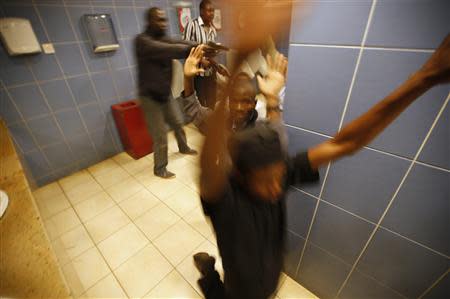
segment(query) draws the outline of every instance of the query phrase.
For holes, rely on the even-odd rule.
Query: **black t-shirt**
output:
[[[289,186],[294,184],[319,181],[319,173],[312,170],[306,153],[301,153],[287,160],[287,172],[284,183],[283,194],[280,200],[274,203],[255,198],[247,192],[234,180],[230,179],[227,187],[220,199],[215,200],[211,203],[202,199],[202,203],[205,214],[210,217],[215,231],[225,273],[225,287],[232,298],[247,298],[251,299],[268,298],[276,289],[280,272],[282,270],[286,223],[286,209],[285,196]]]

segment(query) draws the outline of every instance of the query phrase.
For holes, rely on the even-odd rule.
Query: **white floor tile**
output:
[[[165,201],[166,204],[181,217],[186,215],[194,209],[200,205],[200,198],[198,194],[191,189],[187,187],[183,187],[177,191],[172,195],[168,197]]]
[[[83,185],[93,181],[93,177],[90,174],[90,173],[85,170],[82,170],[62,179],[59,180],[59,183],[66,193],[67,192],[71,190],[80,185]]]
[[[289,277],[286,277],[286,278],[279,291],[278,292],[277,296],[281,299],[315,299],[319,299],[314,294],[310,292],[295,281]]]
[[[161,200],[163,201],[170,196],[175,193],[180,189],[184,187],[185,185],[175,178],[173,179],[164,179],[156,178],[158,179],[154,181],[149,185],[148,184],[147,189]]]
[[[77,257],[84,252],[94,246],[94,245],[87,232],[83,226],[80,225],[75,228],[65,233],[60,237],[53,241],[52,245],[56,254],[61,265],[64,265],[72,260]]]
[[[182,220],[180,220],[155,240],[153,243],[161,252],[173,265],[177,265],[197,247],[206,239],[197,232]]]
[[[200,299],[201,297],[186,281],[176,270],[174,270],[168,275],[153,289],[144,298],[154,299],[159,298],[172,298],[195,299]]]
[[[207,217],[205,217],[204,213],[201,207],[199,207],[201,206],[197,207],[193,210],[183,217],[183,219],[197,231],[201,234],[206,238],[210,237],[214,232],[213,229],[212,225],[209,221]]]
[[[101,186],[93,179],[85,183],[81,184],[78,185],[67,191],[66,190],[66,194],[70,202],[74,205],[81,202],[102,191],[103,190]]]
[[[129,178],[130,178],[130,173],[129,175],[126,171],[119,167],[112,169],[106,173],[104,173],[101,175],[96,176],[96,179],[101,186],[106,189],[107,188],[116,184],[118,184]]]
[[[127,172],[134,175],[140,172],[145,170],[151,172],[152,174],[153,170],[153,162],[143,157],[137,160],[133,160],[127,163],[121,165]]]
[[[146,246],[149,242],[146,238],[132,222],[98,244],[99,249],[112,269],[116,268],[141,249]]]
[[[39,196],[35,199],[38,206],[42,219],[47,219],[56,214],[70,207],[70,203],[67,198],[62,192],[58,194],[45,196]]]
[[[33,192],[33,195],[37,201],[38,200],[45,199],[49,197],[53,197],[63,193],[63,191],[57,182],[56,182],[49,184],[38,189]]]
[[[74,296],[78,297],[104,277],[107,276],[110,271],[106,263],[96,248],[94,247],[73,260],[62,268],[64,274],[67,282]]]
[[[148,293],[153,288],[169,273],[171,272],[173,268],[170,264],[156,249],[153,245],[149,244],[143,249],[127,261],[114,271],[120,283],[124,288],[127,294],[132,298],[141,297]]]
[[[119,203],[120,206],[131,219],[136,219],[150,209],[160,203],[160,200],[151,193],[146,189],[143,189],[138,192],[127,199]]]
[[[69,208],[49,218],[48,220],[44,221],[45,226],[49,235],[49,239],[53,240],[70,230],[81,224],[79,219],[72,208]]]
[[[88,290],[82,298],[128,298],[124,291],[119,284],[113,274],[110,274],[98,282],[92,287]]]
[[[77,211],[78,215],[83,222],[85,222],[96,216],[111,207],[115,205],[115,203],[109,195],[106,192],[102,191],[95,195],[81,202],[74,206],[74,209]]]
[[[155,239],[162,233],[178,221],[181,218],[177,215],[164,204],[160,203],[139,217],[134,221],[136,225],[140,228],[149,239],[153,241]]]
[[[134,161],[134,158],[130,156],[127,152],[122,152],[111,158],[115,161],[115,162],[122,166],[123,165],[128,163]]]
[[[126,199],[140,191],[144,189],[144,188],[135,178],[131,177],[121,182],[113,185],[107,188],[106,191],[115,201],[117,203],[118,203]]]
[[[97,244],[118,230],[126,225],[130,222],[129,218],[125,215],[119,207],[113,205],[113,207],[96,216],[96,217],[87,222],[86,223],[86,227],[93,240]]]
[[[120,167],[119,166],[113,159],[108,159],[94,165],[88,168],[88,171],[95,177],[103,175],[108,173],[116,168]]]
[[[143,185],[146,187],[147,187],[155,183],[156,182],[160,182],[162,179],[159,178],[153,174],[153,170],[144,170],[134,175],[137,180]]]

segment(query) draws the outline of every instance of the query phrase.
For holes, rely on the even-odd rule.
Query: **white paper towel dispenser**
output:
[[[111,18],[109,14],[87,14],[83,16],[87,32],[92,46],[95,53],[107,52],[108,51],[113,51],[120,47],[117,38]]]
[[[0,36],[7,50],[10,55],[21,55],[26,54],[37,53],[41,52],[40,46],[29,20],[21,18],[0,18]]]

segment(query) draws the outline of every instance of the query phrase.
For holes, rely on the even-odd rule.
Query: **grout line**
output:
[[[377,149],[373,147],[368,146],[364,146],[363,149],[365,149],[373,151],[382,154],[401,159],[407,161],[412,162],[413,160],[414,159],[406,157],[396,154]],[[322,133],[307,129],[291,125],[285,124],[286,127],[292,128],[297,130],[306,132],[311,134],[316,135],[327,138],[333,138],[332,136],[328,135]],[[450,170],[440,166],[434,165],[424,162],[419,161],[415,161],[415,163],[432,168],[443,171],[448,172],[450,172]]]
[[[450,268],[445,272],[428,288],[417,298],[420,299],[421,299],[431,290],[441,281],[445,278],[445,276],[449,274],[450,272]]]
[[[345,116],[352,93],[356,78],[359,68],[360,63],[364,49],[368,33],[377,2],[377,0],[373,0],[367,21],[363,37],[362,38],[361,45],[357,59],[354,71],[346,99],[342,113],[338,129],[339,130],[341,129],[344,121]],[[303,259],[306,248],[315,220],[317,213],[321,201],[319,199],[316,204],[310,224],[308,230],[305,243],[296,269],[296,276],[298,276],[300,267]],[[329,172],[331,165],[331,161],[327,166],[323,181],[319,195],[320,199],[322,198],[323,193],[327,180]]]
[[[375,233],[377,232],[394,201],[412,169],[415,164],[415,162],[419,156],[428,140],[431,134],[439,119],[446,107],[450,99],[450,92],[437,115],[424,139],[408,169],[405,174],[396,190],[388,204],[385,210],[377,223],[377,225],[372,232],[356,260],[355,261],[350,272],[348,274],[342,285],[339,290],[336,296],[339,296],[342,290],[348,281],[351,275],[374,237]]]
[[[362,49],[369,50],[390,51],[413,52],[430,53],[434,53],[435,49],[413,48],[399,48],[393,47],[373,46],[369,46],[347,45],[331,45],[323,44],[301,43],[290,43],[290,46],[297,47],[315,47],[324,48],[347,49]]]

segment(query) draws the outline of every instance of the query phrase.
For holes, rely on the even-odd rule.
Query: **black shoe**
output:
[[[193,256],[194,262],[195,267],[200,271],[203,276],[216,270],[214,268],[215,262],[215,258],[204,252],[200,252],[198,253],[197,253]]]
[[[189,148],[186,150],[181,151],[180,149],[180,153],[188,155],[196,155],[199,153],[196,150]]]
[[[154,172],[155,176],[157,176],[164,179],[170,179],[175,178],[176,175],[175,174],[171,172],[166,169],[163,169],[163,170],[156,172]]]

